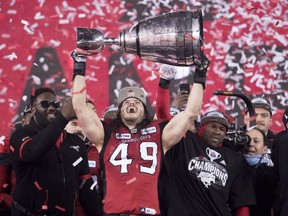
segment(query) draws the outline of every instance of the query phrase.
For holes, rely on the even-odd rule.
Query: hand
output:
[[[61,112],[65,119],[69,120],[76,117],[76,114],[73,108],[72,101],[72,97],[68,97],[68,99],[67,97],[63,103],[62,107]]]
[[[201,63],[197,65],[196,66],[196,71],[199,70],[197,71],[201,71],[208,68],[210,64],[210,62],[206,56],[202,53],[201,56]]]
[[[85,76],[86,68],[86,64],[87,54],[81,52],[81,49],[77,49],[73,51],[72,50],[71,56],[74,61],[73,79],[73,81],[76,75]]]
[[[162,64],[160,67],[160,71],[159,69],[160,74],[160,78],[162,78],[166,80],[170,80],[173,79],[178,71],[178,67],[176,66],[174,66],[166,64]]]
[[[175,96],[175,97],[172,102],[171,105],[171,106],[176,108],[180,110],[181,111],[185,109],[186,108],[189,95],[187,92],[181,91]]]
[[[74,61],[74,62],[78,62],[78,63],[82,62],[86,62],[87,56],[87,55],[77,51],[77,50],[78,49],[74,50],[71,52],[71,56]]]
[[[197,83],[202,84],[204,90],[205,88],[206,80],[207,70],[210,64],[210,62],[207,57],[203,54],[201,56],[202,62],[201,60],[201,64],[197,65],[196,64],[196,68],[194,76],[194,83]]]

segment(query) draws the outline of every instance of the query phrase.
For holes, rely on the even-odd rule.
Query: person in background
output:
[[[274,215],[277,216],[283,216],[288,215],[288,155],[288,108],[287,107],[284,113],[283,112],[282,122],[283,120],[283,125],[285,129],[278,134],[277,135],[275,139],[273,144],[272,159],[275,165],[275,168],[277,172],[279,180],[279,184],[277,188],[276,195],[276,199],[274,207]]]
[[[156,103],[156,114],[155,114],[158,119],[166,119],[168,120],[186,108],[188,100],[191,87],[189,83],[179,83],[179,89],[178,93],[174,98],[170,105],[170,91],[169,91],[171,80],[175,77],[177,73],[187,73],[187,71],[191,73],[191,67],[181,67],[164,64],[161,64],[159,71],[160,77],[159,81],[158,88]],[[190,129],[195,133],[199,124],[197,120],[195,120]]]
[[[199,113],[203,95],[203,88],[201,84],[195,83],[190,93],[186,109],[171,119],[168,123],[157,120],[153,121],[147,110],[145,93],[141,88],[135,87],[127,87],[120,89],[118,97],[118,110],[116,119],[107,122],[101,121],[98,115],[87,108],[85,104],[86,96],[85,71],[86,67],[86,57],[81,50],[72,51],[72,57],[74,61],[73,106],[84,132],[87,136],[97,147],[101,151],[100,156],[103,160],[104,184],[103,189],[104,197],[103,201],[104,205],[104,215],[119,215],[123,214],[132,215],[160,215],[158,200],[157,184],[160,168],[162,156],[166,153],[168,149],[179,141]]]
[[[12,166],[11,161],[9,157],[9,137],[5,137],[2,144],[0,144],[0,215],[3,216],[7,216],[11,215],[11,210],[10,210],[12,202],[12,196],[11,194],[15,188],[16,182],[15,172],[12,170]],[[15,128],[24,127],[25,125],[29,125],[31,117],[31,107],[28,103],[25,107],[21,120],[17,123],[15,124]]]
[[[275,137],[275,133],[269,129],[272,123],[272,111],[270,103],[268,100],[262,97],[256,97],[251,100],[251,101],[255,110],[256,118],[256,127],[263,131],[265,134],[267,138],[267,145],[269,149],[268,151],[271,151],[273,147],[273,141]],[[246,113],[245,119],[249,119],[249,113],[247,110]],[[250,121],[245,120],[247,127],[248,128],[250,127],[249,123]],[[270,153],[272,152],[267,152]]]
[[[46,215],[69,216],[75,214],[75,202],[78,198],[82,206],[88,216],[102,215],[102,205],[101,200],[95,188],[89,169],[86,150],[83,140],[76,135],[70,134],[63,131],[67,124],[75,115],[72,105],[71,98],[67,98],[64,102],[59,112],[60,102],[56,100],[56,96],[53,90],[49,88],[40,88],[30,97],[32,118],[29,125],[15,130],[11,136],[10,143],[10,156],[16,176],[16,186],[13,192],[13,199],[11,207],[11,216],[38,215]]]
[[[85,145],[87,149],[88,159],[89,166],[91,175],[93,179],[95,186],[100,196],[101,197],[102,197],[101,186],[101,174],[99,157],[99,153],[95,145],[88,140],[85,135],[78,119],[76,117],[72,119],[71,119],[67,125],[66,124],[65,130],[69,133],[78,135],[81,139],[85,141]],[[84,211],[79,202],[76,203],[76,208],[77,216],[86,216],[85,212]],[[87,107],[91,109],[96,112],[96,109],[94,104],[91,100],[87,100],[86,103]]]
[[[116,118],[117,117],[118,107],[111,107],[106,110],[105,111],[103,115],[103,119],[109,119],[111,120]]]
[[[249,205],[256,205],[254,194],[252,177],[249,170],[249,166],[241,154],[230,149],[222,146],[222,144],[228,128],[228,121],[223,113],[215,110],[206,113],[200,120],[200,127],[198,133],[196,134],[188,130],[185,137],[183,137],[179,143],[168,150],[164,158],[164,162],[168,173],[168,189],[169,203],[167,216],[179,215],[184,216],[198,215],[205,216],[217,216],[230,215],[245,216],[249,216]]]
[[[245,150],[244,156],[249,164],[252,172],[254,185],[255,194],[257,205],[250,208],[251,214],[253,216],[271,216],[272,211],[272,207],[275,201],[275,189],[278,182],[277,174],[272,161],[269,154],[267,154],[268,147],[267,146],[267,139],[263,131],[256,127],[248,130],[245,134],[249,136],[249,142]]]

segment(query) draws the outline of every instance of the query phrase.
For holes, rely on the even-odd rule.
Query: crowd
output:
[[[107,111],[104,116],[99,116],[95,105],[88,99],[85,78],[87,55],[76,49],[71,55],[74,63],[72,98],[67,98],[61,105],[52,89],[48,88],[40,88],[36,90],[23,114],[22,121],[17,125],[16,129],[0,148],[0,216],[7,216],[53,216],[95,216],[102,215],[111,216],[148,215],[191,216],[196,215],[211,216],[224,215],[249,216],[288,215],[288,158],[286,154],[288,150],[288,108],[283,115],[284,130],[276,135],[269,129],[272,121],[272,109],[269,101],[264,98],[258,97],[252,99],[256,116],[251,116],[246,112],[245,131],[247,142],[240,151],[223,145],[231,122],[221,110],[212,110],[199,117],[205,89],[206,77],[209,61],[205,55],[201,54],[201,62],[195,66],[192,88],[182,88],[170,104],[169,82],[181,68],[163,64],[160,69],[160,75],[155,116],[150,116],[147,106],[147,98],[143,89],[133,86],[124,87],[118,93],[118,107]],[[249,125],[254,117],[257,125]]]

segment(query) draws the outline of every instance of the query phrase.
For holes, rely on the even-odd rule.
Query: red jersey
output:
[[[160,129],[159,121],[154,121],[140,131],[136,131],[136,129],[128,130],[130,129],[121,127],[116,133],[110,131],[108,125],[104,123],[105,133],[105,142],[101,154],[103,154],[104,174],[104,212],[107,214],[118,214],[122,213],[129,214],[160,214],[158,199],[157,185],[160,168],[160,163],[163,153],[161,145],[161,134],[162,126]]]
[[[95,145],[91,144],[90,143],[87,147],[88,155],[88,159],[90,172],[95,183],[96,181],[97,183],[97,190],[99,189],[100,177],[100,168],[99,157],[99,153]]]
[[[87,148],[88,160],[90,172],[93,179],[96,184],[97,182],[96,186],[99,194],[101,194],[101,187],[98,187],[101,185],[100,176],[100,168],[99,157],[99,153],[95,145],[91,144],[87,144],[86,146]],[[79,202],[76,205],[77,216],[86,216],[85,212],[84,211]]]

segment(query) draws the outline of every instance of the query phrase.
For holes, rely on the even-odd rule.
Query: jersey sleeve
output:
[[[156,101],[156,114],[158,119],[170,120],[171,119],[170,110],[170,93],[169,89],[165,88],[160,88],[162,87],[158,86],[158,89]]]
[[[60,112],[55,119],[48,124],[48,126],[38,132],[32,129],[27,126],[19,129],[14,132],[11,137],[10,142],[10,146],[11,158],[15,161],[23,161],[32,162],[37,160],[43,156],[50,148],[56,144],[57,140],[68,122],[62,115]]]

